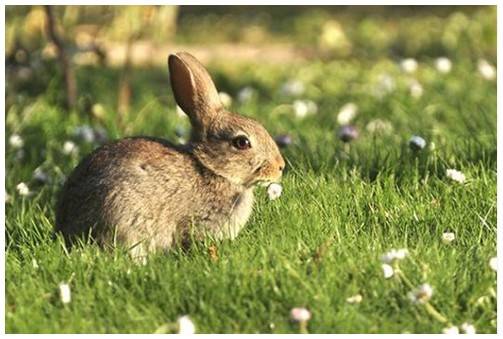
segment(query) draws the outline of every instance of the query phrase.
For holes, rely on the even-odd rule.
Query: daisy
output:
[[[272,183],[268,186],[267,191],[269,199],[270,200],[274,200],[280,197],[282,193],[282,187],[280,184],[276,183]]]
[[[294,110],[295,115],[299,118],[303,118],[307,116],[308,115],[316,113],[318,109],[316,103],[310,100],[295,100],[292,105]]]
[[[478,70],[482,77],[487,80],[494,80],[496,77],[496,70],[494,66],[490,64],[487,60],[481,59],[478,62]]]
[[[386,73],[383,73],[378,76],[377,82],[377,86],[374,88],[373,93],[375,97],[381,98],[390,93],[394,91],[396,85],[395,81],[393,77]]]
[[[298,96],[303,94],[305,90],[305,86],[304,85],[301,81],[297,80],[290,80],[283,84],[281,88],[281,92],[286,95],[291,96]]]
[[[442,241],[444,244],[448,244],[454,241],[455,239],[455,234],[452,232],[444,232],[442,235]]]
[[[292,320],[293,320],[297,322],[305,322],[311,319],[311,315],[310,311],[305,308],[293,308],[290,313]]]
[[[366,126],[366,130],[370,133],[381,133],[386,134],[392,132],[393,128],[392,124],[388,121],[387,121],[380,119],[374,119],[369,122]]]
[[[452,180],[460,183],[464,183],[466,179],[465,175],[461,172],[457,170],[453,169],[447,169],[446,172],[446,176],[450,179]]]
[[[24,145],[24,141],[20,135],[16,134],[12,134],[9,138],[9,145],[13,148],[18,149],[23,147]]]
[[[409,86],[410,95],[414,98],[418,98],[422,96],[424,91],[424,90],[422,86],[418,81],[415,80],[411,82]]]
[[[388,252],[382,255],[381,257],[381,261],[386,264],[390,264],[394,262],[394,261],[403,260],[408,254],[408,250],[404,248],[400,249],[392,249]]]
[[[492,270],[497,271],[497,257],[492,257],[489,261],[489,265]]]
[[[68,140],[64,142],[63,147],[63,153],[66,155],[68,155],[77,153],[78,149],[78,148],[74,142]]]
[[[424,304],[430,300],[432,296],[433,292],[433,288],[428,284],[426,283],[421,285],[417,288],[409,293],[408,295],[412,302],[416,304]]]
[[[362,299],[362,296],[360,294],[356,294],[356,295],[350,297],[346,299],[346,302],[350,304],[357,304],[361,303]]]
[[[30,190],[26,183],[22,182],[20,182],[16,187],[16,188],[18,192],[21,196],[28,196],[30,194]]]
[[[465,322],[461,325],[460,326],[461,331],[465,334],[476,334],[476,330],[474,326],[471,324]]]
[[[442,331],[443,334],[459,334],[459,330],[457,326],[452,326],[450,327],[444,328]]]
[[[446,57],[440,57],[435,60],[435,66],[437,70],[441,73],[442,73],[446,74],[450,72],[452,68],[452,62]]]
[[[71,293],[70,286],[66,283],[60,283],[59,286],[59,291],[60,299],[63,304],[66,304],[71,302]]]
[[[407,73],[413,73],[417,70],[418,66],[418,65],[417,61],[413,58],[406,58],[401,61],[400,65],[403,71]]]
[[[358,108],[356,104],[351,102],[342,106],[337,116],[337,122],[341,125],[346,125],[350,123],[358,113]]]
[[[383,264],[381,265],[383,272],[384,278],[387,279],[391,278],[394,274],[394,270],[392,266],[388,264]]]
[[[177,321],[178,323],[178,334],[195,334],[195,325],[192,321],[189,316],[185,315],[180,317],[179,317]]]

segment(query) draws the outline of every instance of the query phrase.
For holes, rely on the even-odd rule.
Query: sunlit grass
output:
[[[259,119],[273,135],[289,133],[294,143],[282,151],[288,163],[281,198],[269,202],[265,190],[259,190],[254,215],[236,241],[199,243],[187,251],[178,250],[153,256],[145,266],[135,265],[123,251],[106,252],[89,243],[67,252],[52,232],[55,200],[63,179],[86,153],[97,147],[97,143],[85,143],[74,136],[75,127],[85,124],[105,127],[111,139],[131,135],[153,135],[176,141],[176,127],[189,127],[185,118],[177,116],[166,69],[134,70],[132,108],[118,123],[115,94],[117,71],[89,67],[78,69],[79,85],[93,103],[100,103],[106,115],[97,119],[91,109],[80,114],[64,112],[58,105],[56,87],[48,86],[46,92],[36,98],[18,98],[6,114],[7,139],[16,132],[24,139],[22,159],[17,148],[6,146],[6,190],[9,197],[6,208],[6,332],[153,332],[187,313],[195,323],[198,332],[296,333],[300,328],[289,319],[292,307],[307,307],[313,314],[306,329],[313,333],[368,333],[441,332],[445,325],[433,319],[423,306],[412,304],[406,294],[411,290],[397,279],[384,279],[379,256],[392,248],[408,248],[409,254],[399,266],[415,287],[427,282],[435,289],[430,303],[453,324],[473,323],[479,333],[495,333],[496,306],[495,297],[496,273],[489,267],[489,259],[496,255],[496,84],[478,74],[476,60],[457,61],[448,75],[436,71],[433,59],[423,59],[414,75],[404,74],[395,61],[306,63],[294,69],[282,67],[261,72],[260,66],[244,68],[238,77],[229,74],[225,66],[213,65],[210,70],[218,80],[216,85],[234,98],[231,109]],[[353,123],[361,136],[347,146],[338,139],[337,115],[342,105],[353,101],[359,109]],[[297,99],[316,101],[318,112],[298,119],[291,104]],[[304,93],[294,97],[281,92],[282,84],[292,78],[304,83]],[[383,73],[395,81],[393,89],[379,97],[374,94]],[[58,285],[71,279],[71,302],[63,305],[59,299]],[[390,132],[370,133],[367,125],[378,118],[393,126]],[[408,139],[415,134],[427,140],[427,146],[417,153],[408,148]],[[425,89],[422,97],[412,98],[408,85],[409,78],[417,79]],[[237,101],[240,90],[249,84],[257,94],[248,102]],[[457,169],[467,176],[463,185],[447,178],[446,169]],[[41,165],[51,180],[43,185],[32,178],[33,171]],[[64,154],[64,141],[73,140],[79,148],[78,154]],[[23,198],[15,188],[21,182],[26,182],[32,194]],[[454,232],[456,239],[450,244],[442,243],[443,232]],[[361,293],[362,303],[350,304],[345,299]]]

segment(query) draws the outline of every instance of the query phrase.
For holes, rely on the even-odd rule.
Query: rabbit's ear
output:
[[[171,54],[168,59],[171,86],[177,103],[189,117],[193,125],[197,129],[204,129],[205,125],[219,114],[222,109],[222,104],[215,86],[209,74],[201,63],[194,57],[188,53],[184,52]]]

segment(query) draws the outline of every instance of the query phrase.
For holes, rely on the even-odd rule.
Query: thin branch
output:
[[[47,18],[47,33],[50,40],[56,47],[59,61],[63,70],[64,79],[65,83],[66,95],[67,100],[66,101],[67,108],[71,109],[75,108],[77,99],[77,87],[75,77],[75,75],[71,66],[70,61],[65,50],[64,44],[62,40],[56,31],[56,26],[52,6],[47,5],[44,6]]]

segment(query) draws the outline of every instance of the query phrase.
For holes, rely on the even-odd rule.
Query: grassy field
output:
[[[438,333],[450,325],[473,324],[478,333],[496,333],[496,273],[488,263],[496,254],[496,83],[481,74],[480,57],[472,51],[496,49],[474,36],[459,54],[451,50],[452,71],[444,73],[436,68],[436,49],[417,57],[418,67],[414,70],[401,63],[404,56],[382,54],[378,57],[311,60],[292,65],[214,63],[208,66],[220,89],[234,98],[230,109],[260,120],[273,135],[289,134],[294,142],[282,150],[287,163],[281,198],[270,202],[264,189],[258,189],[254,215],[235,241],[197,243],[187,251],[178,250],[153,256],[144,266],[136,264],[123,251],[107,252],[90,243],[67,251],[53,232],[55,199],[64,179],[82,158],[102,142],[84,140],[76,134],[85,124],[106,131],[109,140],[131,135],[153,135],[176,141],[189,128],[187,119],[178,115],[169,86],[168,69],[146,68],[132,71],[132,111],[119,119],[116,113],[118,70],[98,66],[78,67],[77,73],[82,105],[86,114],[65,111],[61,104],[61,80],[52,71],[54,62],[43,63],[40,77],[16,83],[18,93],[8,100],[6,115],[6,331],[10,333],[53,332],[84,333],[146,333],[176,331],[176,318],[188,314],[199,333],[299,333],[299,326],[289,318],[292,307],[306,307],[313,315],[306,328],[311,333]],[[346,145],[339,138],[338,112],[349,102],[356,104],[358,113],[351,123],[359,130],[359,137]],[[395,276],[384,279],[381,256],[392,249],[408,249],[406,258],[394,264]],[[434,291],[428,304],[413,303],[408,296],[411,289],[426,282]],[[414,152],[407,143],[412,135],[419,135],[427,141],[426,148]],[[57,287],[63,281],[71,287],[71,303],[62,304]],[[447,177],[447,169],[457,169],[467,176],[463,184]],[[493,20],[495,11],[478,13],[470,22]],[[455,240],[448,244],[441,241],[445,231],[455,233]],[[304,116],[308,99],[315,103],[317,110]],[[360,303],[348,303],[347,298],[361,294]],[[433,306],[448,322],[431,315]],[[10,138],[17,133],[24,141],[23,145]],[[302,84],[299,92],[291,91],[292,83]],[[70,151],[68,141],[74,142],[79,151]],[[23,192],[20,182],[25,182],[31,192]]]

